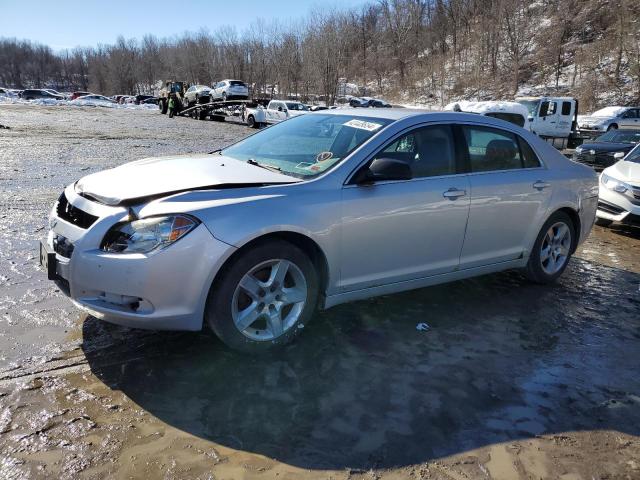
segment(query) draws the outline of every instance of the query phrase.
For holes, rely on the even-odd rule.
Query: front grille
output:
[[[58,217],[66,221],[83,229],[87,229],[94,223],[97,221],[98,217],[92,215],[74,206],[69,203],[64,192],[63,192],[58,201],[57,209],[56,209]]]
[[[598,209],[607,213],[614,215],[618,215],[624,212],[625,211],[624,209],[617,206],[601,200],[598,203]]]
[[[617,159],[613,158],[613,156],[603,153],[590,154],[590,153],[584,151],[581,153],[575,153],[573,159],[576,161],[592,167],[595,171],[600,171],[616,163]]]

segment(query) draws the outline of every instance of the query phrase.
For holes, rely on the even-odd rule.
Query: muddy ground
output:
[[[631,228],[595,229],[558,284],[546,287],[530,285],[515,271],[344,305],[317,314],[297,343],[270,357],[250,358],[227,351],[211,334],[143,332],[112,326],[80,313],[49,283],[37,266],[36,241],[45,235],[48,210],[65,185],[85,174],[146,156],[212,150],[252,132],[246,127],[180,118],[171,120],[155,111],[124,111],[112,109],[3,105],[0,111],[0,145],[0,479],[32,478],[391,479],[420,478],[449,479],[640,479],[640,231]],[[426,332],[415,329],[421,321],[431,326]]]

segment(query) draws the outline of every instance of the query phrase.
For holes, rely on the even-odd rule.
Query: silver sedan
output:
[[[40,244],[40,263],[78,307],[106,321],[139,328],[197,330],[209,325],[228,346],[247,351],[262,351],[291,341],[312,318],[316,308],[328,308],[341,303],[511,269],[521,269],[533,282],[548,283],[560,277],[577,246],[587,237],[594,221],[598,190],[596,175],[590,168],[571,162],[544,141],[517,126],[485,116],[457,113],[433,113],[403,109],[365,110],[325,110],[280,123],[215,153],[145,159],[84,177],[66,188],[52,209],[48,238]]]

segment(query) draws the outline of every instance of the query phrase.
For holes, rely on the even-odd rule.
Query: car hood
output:
[[[107,205],[129,205],[156,198],[190,190],[228,188],[239,188],[249,186],[291,183],[301,181],[296,178],[242,162],[217,154],[199,154],[149,158],[144,159],[83,177],[75,185],[76,192],[81,195]]]
[[[640,185],[640,163],[622,160],[606,169],[606,173],[611,175],[617,179],[623,181],[627,181],[635,185]]]
[[[594,142],[592,143],[584,143],[579,147],[584,151],[593,150],[598,153],[607,152],[627,152],[631,150],[636,144],[623,143],[603,142]]]

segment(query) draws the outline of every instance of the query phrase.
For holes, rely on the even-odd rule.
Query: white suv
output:
[[[213,87],[212,94],[212,99],[220,99],[224,101],[235,99],[248,99],[248,87],[243,81],[226,79],[216,83]]]

